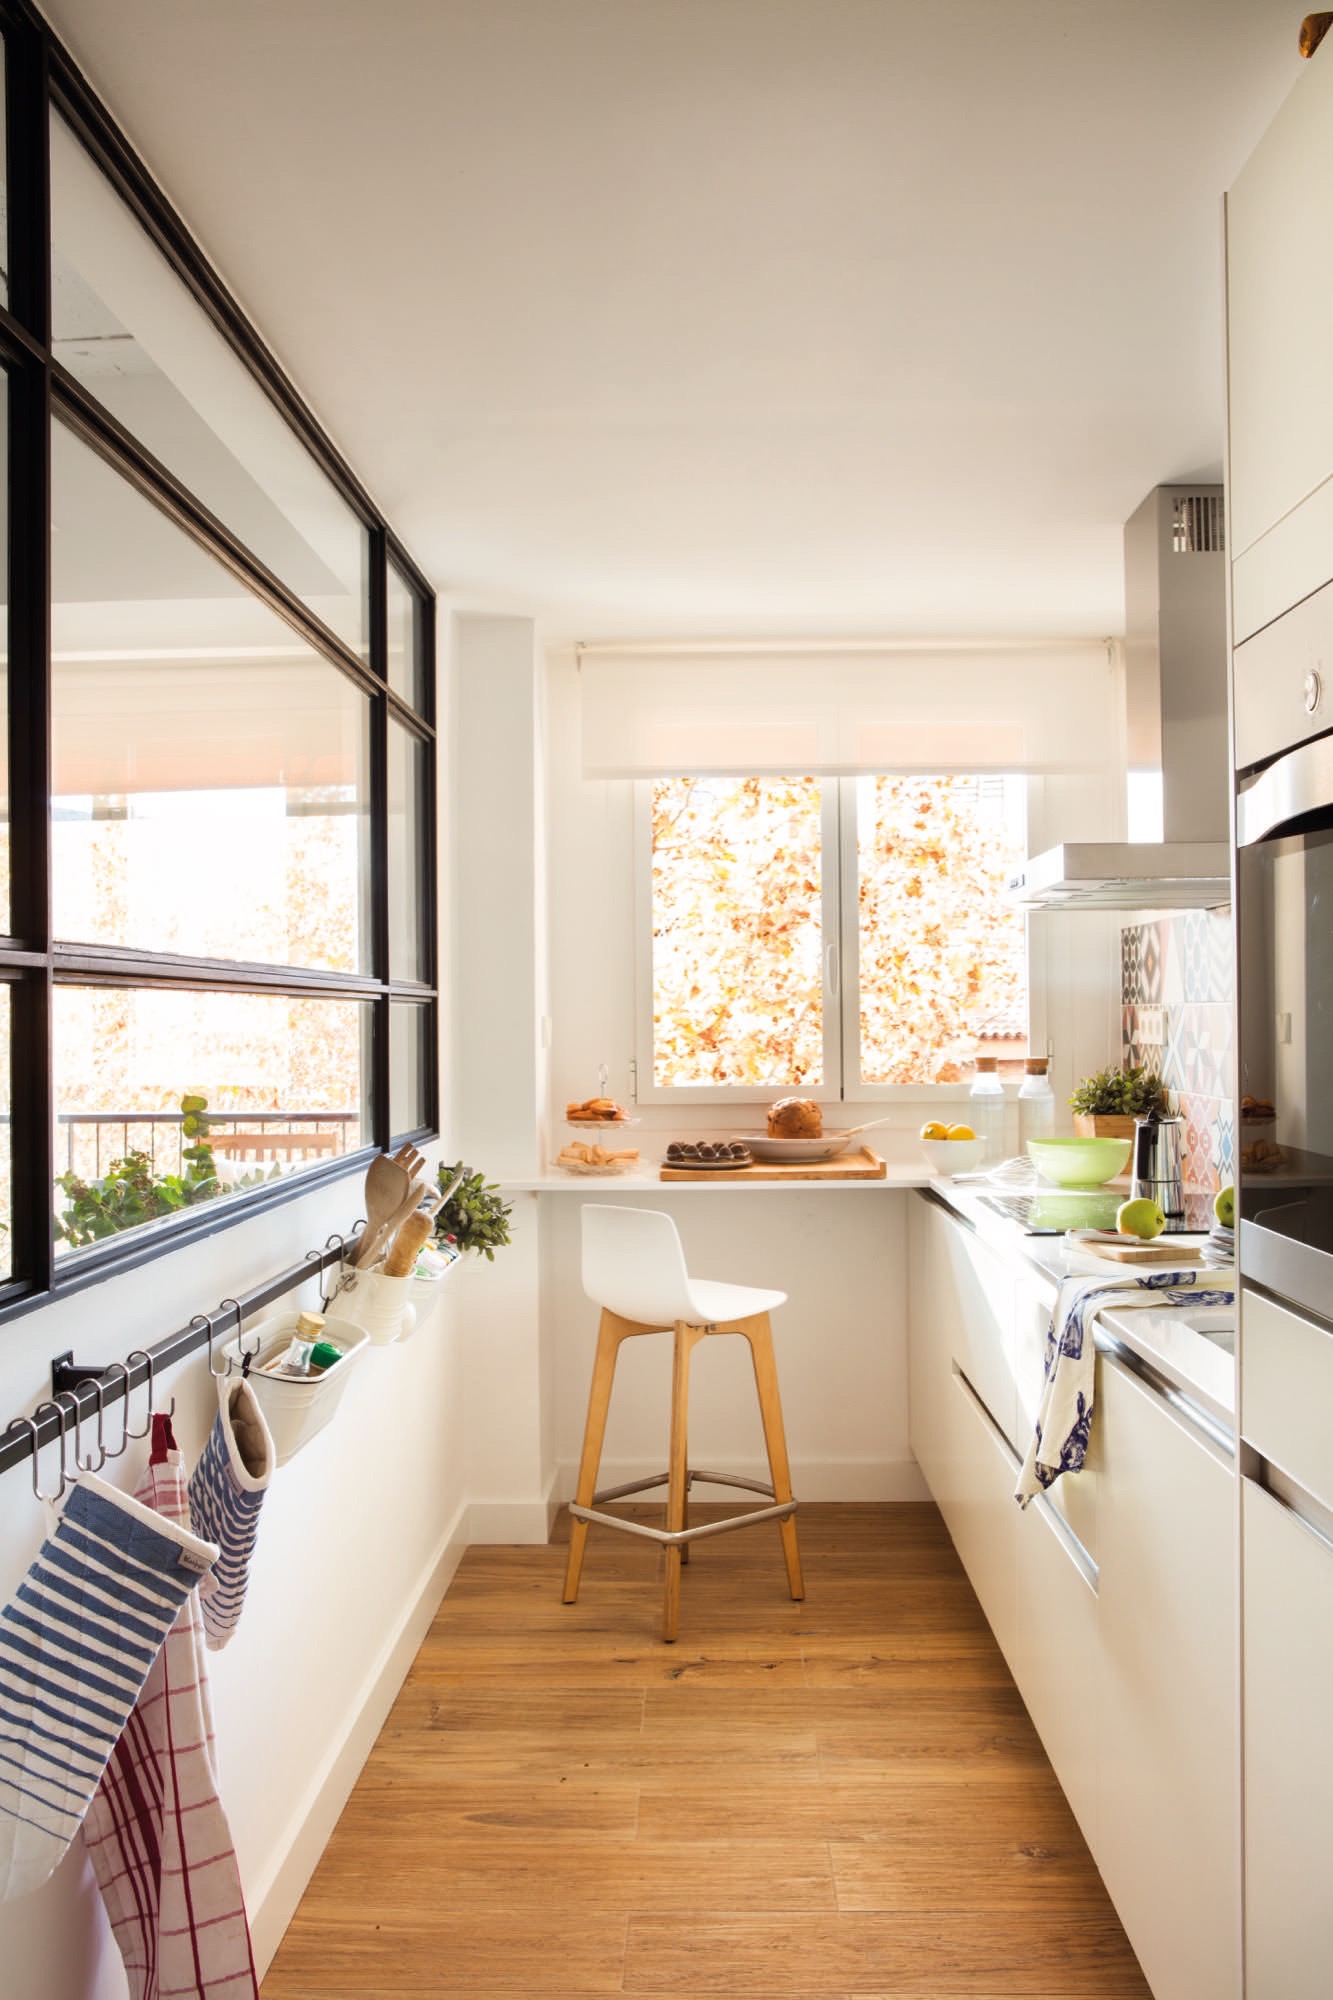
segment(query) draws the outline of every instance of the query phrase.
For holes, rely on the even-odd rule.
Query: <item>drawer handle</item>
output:
[[[1311,668],[1305,676],[1303,693],[1305,711],[1312,716],[1319,710],[1323,696],[1323,680],[1319,669]]]

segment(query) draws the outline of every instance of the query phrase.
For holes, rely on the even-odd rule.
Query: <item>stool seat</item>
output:
[[[690,1300],[698,1316],[698,1324],[722,1324],[773,1311],[785,1303],[787,1295],[781,1291],[742,1286],[724,1282],[689,1278]]]
[[[563,1601],[576,1602],[589,1523],[593,1521],[657,1541],[664,1549],[663,1638],[670,1643],[677,1635],[681,1566],[692,1540],[771,1520],[779,1525],[791,1598],[804,1596],[788,1460],[768,1314],[787,1300],[780,1290],[690,1278],[673,1218],[662,1212],[599,1204],[582,1209],[584,1290],[602,1311],[575,1497],[570,1505],[571,1535]],[[744,1337],[750,1349],[771,1483],[689,1467],[686,1447],[690,1357],[701,1340],[722,1335]],[[600,1492],[595,1490],[617,1359],[626,1338],[673,1333],[673,1381],[668,1471]],[[693,1480],[747,1489],[772,1503],[720,1520],[688,1525],[688,1496]],[[602,1511],[602,1503],[661,1486],[667,1486],[666,1527],[660,1529]]]

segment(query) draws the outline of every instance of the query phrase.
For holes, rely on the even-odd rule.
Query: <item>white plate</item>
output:
[[[845,1134],[825,1133],[821,1138],[771,1137],[766,1134],[738,1132],[728,1136],[749,1147],[756,1160],[778,1163],[814,1163],[835,1158],[844,1152],[852,1142]]]
[[[552,1163],[553,1168],[558,1171],[577,1175],[606,1176],[630,1174],[639,1171],[644,1163],[640,1159],[597,1163],[575,1161],[557,1158]]]

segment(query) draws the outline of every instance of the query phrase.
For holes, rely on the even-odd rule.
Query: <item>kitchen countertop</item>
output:
[[[1129,1272],[1070,1246],[1063,1236],[1027,1236],[1017,1222],[986,1207],[981,1189],[934,1174],[922,1164],[888,1161],[884,1178],[834,1182],[737,1180],[723,1172],[707,1180],[662,1182],[655,1157],[639,1172],[617,1175],[579,1175],[558,1171],[500,1182],[502,1193],[599,1195],[605,1198],[646,1195],[695,1198],[719,1194],[756,1199],[796,1192],[825,1199],[915,1189],[931,1192],[969,1231],[1032,1273],[1053,1307],[1060,1280],[1069,1275],[1102,1274],[1111,1282]],[[1235,1375],[1233,1355],[1187,1326],[1165,1305],[1161,1311],[1104,1309],[1096,1323],[1099,1350],[1113,1353],[1117,1344],[1171,1385],[1224,1436],[1234,1435]],[[1234,1273],[1201,1271],[1200,1289],[1235,1289]],[[1182,1235],[1182,1245],[1201,1245],[1203,1235]]]
[[[887,1188],[922,1188],[939,1184],[925,1165],[888,1162],[884,1177],[839,1181],[795,1178],[759,1181],[720,1172],[706,1179],[662,1181],[658,1175],[659,1159],[653,1158],[641,1171],[615,1175],[577,1174],[556,1170],[526,1178],[507,1179],[500,1182],[502,1193],[577,1193],[586,1197],[590,1192],[671,1194],[758,1193],[764,1194],[792,1192],[848,1194],[866,1190],[881,1191]]]
[[[1233,1354],[1185,1324],[1169,1304],[1158,1311],[1140,1308],[1119,1312],[1112,1306],[1105,1307],[1095,1322],[1099,1350],[1112,1353],[1119,1344],[1174,1387],[1228,1437],[1234,1435],[1235,1371]],[[997,1250],[1020,1261],[1036,1274],[1053,1307],[1060,1280],[1071,1275],[1101,1275],[1109,1282],[1134,1274],[1078,1249],[1061,1236],[1027,1236],[1018,1223],[986,1207],[979,1192],[936,1177],[930,1184],[933,1192],[963,1225]],[[1196,1266],[1199,1290],[1236,1289],[1235,1272]],[[1181,1235],[1181,1246],[1201,1246],[1204,1235]],[[1153,1267],[1155,1276],[1165,1267]]]

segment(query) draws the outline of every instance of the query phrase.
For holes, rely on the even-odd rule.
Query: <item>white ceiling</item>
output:
[[[1154,483],[1220,475],[1223,431],[1221,195],[1298,74],[1299,7],[1270,0],[618,0],[104,0],[47,0],[53,23],[424,567],[457,604],[536,613],[556,637],[761,634],[1009,635],[1116,631],[1122,625],[1120,524]]]

